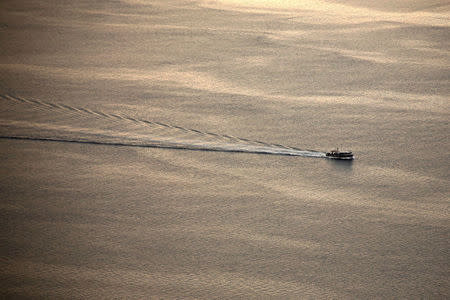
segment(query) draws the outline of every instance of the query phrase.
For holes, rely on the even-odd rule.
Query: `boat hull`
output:
[[[347,160],[352,160],[354,157],[352,151],[340,151],[337,149],[326,153],[326,157],[331,158],[329,159]]]
[[[328,156],[326,157],[330,159],[341,160],[353,160],[354,158],[353,156],[349,157],[338,157]]]

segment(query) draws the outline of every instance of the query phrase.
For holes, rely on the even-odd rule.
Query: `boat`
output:
[[[333,159],[348,160],[353,160],[354,158],[352,151],[340,151],[338,147],[336,150],[331,150],[330,152],[326,152],[326,157]]]

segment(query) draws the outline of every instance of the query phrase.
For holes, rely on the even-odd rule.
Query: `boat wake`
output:
[[[325,153],[312,150],[304,150],[287,146],[208,132],[152,121],[101,111],[32,99],[27,99],[15,96],[0,94],[0,98],[5,105],[1,105],[0,116],[0,138],[66,142],[83,143],[122,146],[164,148],[209,151],[235,152],[310,157],[326,157]]]

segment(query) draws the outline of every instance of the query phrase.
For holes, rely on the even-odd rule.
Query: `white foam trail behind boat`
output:
[[[312,157],[326,157],[325,153],[312,150],[306,150],[242,138],[202,131],[163,123],[144,120],[122,115],[100,111],[31,99],[26,99],[9,95],[0,95],[2,103],[0,114],[0,137],[5,138],[84,143],[144,147],[151,147],[194,150],[232,152]]]

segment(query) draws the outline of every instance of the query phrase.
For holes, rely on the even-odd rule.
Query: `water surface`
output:
[[[443,299],[449,297],[449,104],[449,47],[448,6],[441,2],[407,1],[409,5],[365,4],[361,1],[287,2],[281,7],[272,1],[257,1],[252,4],[238,1],[141,1],[35,2],[3,1],[1,5],[0,89],[0,193],[2,296],[14,298],[244,298],[412,298]],[[320,156],[335,146],[352,149],[357,157],[353,162],[333,161]]]

